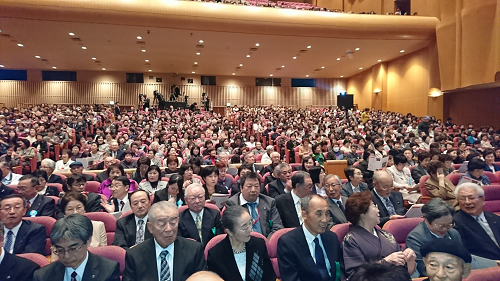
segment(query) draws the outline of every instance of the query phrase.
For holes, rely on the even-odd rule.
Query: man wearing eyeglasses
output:
[[[85,191],[86,181],[85,177],[81,174],[72,174],[67,177],[65,186],[63,186],[63,190],[66,192],[74,191],[72,192],[79,192],[83,194],[87,197],[87,202],[85,206],[85,212],[98,212],[102,210],[101,203],[101,197],[98,193],[90,192]],[[56,219],[62,218],[64,215],[60,207],[60,200],[56,203],[55,209],[56,215]]]
[[[500,260],[500,217],[492,213],[483,210],[484,204],[484,191],[479,185],[468,182],[458,185],[454,192],[459,204],[460,210],[456,212],[454,216],[455,228],[460,234],[464,245],[471,254],[489,259],[496,260]]]
[[[310,175],[306,172],[302,171],[298,171],[295,175],[291,177],[292,188],[291,192],[277,196],[275,199],[277,208],[284,227],[287,228],[292,228],[300,226],[303,222],[301,212],[301,206],[300,208],[301,199],[311,194],[311,191],[313,187],[313,183]]]
[[[342,184],[340,178],[336,175],[330,174],[325,176],[324,181],[324,185],[327,196],[327,200],[329,208],[331,214],[329,223],[327,227],[329,229],[337,224],[347,223],[348,222],[344,214],[345,210],[345,204],[348,198],[342,195],[341,193],[343,189]]]
[[[29,174],[21,177],[17,186],[17,190],[19,194],[25,198],[28,202],[29,206],[25,214],[25,217],[33,217],[46,216],[53,217],[55,212],[55,203],[53,199],[40,194],[39,196],[37,188],[40,184],[38,178],[33,175]]]
[[[188,208],[179,214],[179,236],[186,238],[190,238],[202,243],[203,247],[214,237],[219,234],[223,234],[224,230],[221,221],[220,211],[205,206],[205,191],[201,184],[194,183],[187,186],[184,191],[186,201]]]
[[[128,194],[130,187],[130,183],[129,179],[125,176],[119,176],[114,178],[111,185],[110,184],[110,189],[112,194],[109,203],[105,200],[101,202],[101,206],[109,213],[121,212],[124,213],[131,210],[130,202]]]
[[[177,236],[179,219],[179,214],[176,204],[168,201],[161,201],[152,205],[148,213],[148,219],[147,226],[153,237],[134,247],[129,249],[126,254],[125,261],[126,265],[123,275],[123,281],[163,281],[167,280],[176,281],[186,280],[191,275],[196,272],[203,270],[206,266],[203,249],[200,243]]]
[[[139,189],[129,194],[129,202],[133,213],[121,218],[117,220],[116,225],[115,238],[114,236],[113,245],[114,245],[127,249],[143,242],[143,241],[152,237],[146,225],[148,220],[148,212],[151,206],[149,194],[145,191]]]
[[[4,243],[3,247],[5,251],[12,254],[35,253],[44,254],[46,242],[46,230],[45,226],[22,219],[27,210],[27,202],[21,195],[13,194],[6,197],[0,201],[0,219],[4,225],[3,228],[4,232]]]
[[[286,189],[286,182],[291,179],[292,174],[292,170],[291,166],[287,163],[281,163],[276,166],[275,170],[275,174],[276,174],[278,178],[268,184],[269,192],[269,196],[275,198],[279,195],[284,194],[290,192],[290,191]]]
[[[374,173],[373,180],[373,185],[374,189],[372,191],[373,202],[377,205],[380,215],[380,221],[379,226],[382,227],[388,221],[393,219],[397,219],[404,218],[406,211],[404,204],[403,198],[401,193],[393,190],[393,178],[388,172],[384,171],[378,171]]]
[[[73,281],[82,280],[111,281],[120,281],[120,275],[119,266],[118,262],[93,254],[88,251],[93,231],[93,226],[89,218],[79,214],[73,214],[60,219],[53,226],[50,237],[51,242],[55,249],[54,253],[60,258],[58,260],[36,271],[33,277],[33,281],[62,281],[69,280]]]

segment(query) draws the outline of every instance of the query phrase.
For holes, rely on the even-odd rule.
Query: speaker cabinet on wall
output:
[[[162,82],[162,78],[156,78],[156,82],[161,83]]]
[[[347,109],[352,109],[353,107],[353,95],[338,95],[337,98],[337,104],[338,108],[340,108],[344,107]]]
[[[193,83],[193,79],[187,79],[187,83],[193,84],[191,83]]]

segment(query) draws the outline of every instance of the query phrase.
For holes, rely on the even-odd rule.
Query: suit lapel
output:
[[[135,215],[133,215],[132,214],[131,219],[129,219],[125,227],[126,227],[127,233],[130,235],[127,235],[129,240],[129,241],[126,242],[130,245],[135,245],[136,241],[136,232],[137,227],[135,221]],[[146,228],[147,229],[146,225],[144,223],[144,228]],[[147,239],[145,236],[144,239]]]
[[[334,252],[334,247],[329,239],[327,239],[326,235],[320,234],[328,259],[330,263],[331,269],[330,271],[333,279],[335,280],[336,266],[337,259]]]
[[[388,216],[388,212],[383,203],[375,192],[376,191],[372,191],[372,197],[377,205],[379,209],[380,213],[380,217],[386,217]]]
[[[210,212],[208,208],[205,207],[204,209],[202,221],[202,233],[203,243],[205,246],[210,239],[211,238],[215,236],[211,228],[213,224],[212,223],[214,219],[211,212]]]
[[[200,242],[199,235],[196,225],[196,223],[193,218],[189,210],[190,209],[186,209],[182,216],[183,223],[190,237],[191,237]],[[202,222],[202,226],[203,224],[203,220],[205,220],[205,218],[207,213],[208,212],[204,211]],[[202,237],[203,235],[203,228],[202,230]]]
[[[35,199],[33,203],[27,211],[25,215],[26,216],[30,216],[30,212],[34,210],[37,211],[38,211],[41,204],[41,198],[39,194]],[[39,214],[34,215],[36,216]]]
[[[334,217],[334,223],[338,223],[338,222],[342,223],[346,222],[344,213],[342,212],[338,206],[332,199],[328,198],[327,198],[330,211],[332,212],[332,216]]]
[[[148,265],[149,268],[146,270],[145,268],[142,272],[147,272],[147,276],[148,276],[147,280],[158,281],[158,270],[156,260],[155,244],[154,239],[150,239],[142,243],[147,243],[143,252],[143,258],[144,264]],[[174,259],[174,263],[175,265],[175,261]]]
[[[184,243],[180,241],[179,237],[177,237],[174,243],[174,253],[173,266],[174,268],[173,281],[180,281],[185,269],[187,261],[184,256],[183,253],[184,247]]]
[[[317,269],[316,263],[314,262],[313,258],[310,253],[306,238],[305,237],[302,227],[298,227],[294,230],[299,234],[294,238],[296,238],[296,242],[297,248],[301,256],[304,257],[304,263],[305,267],[312,269],[314,269],[310,271],[318,274],[315,274],[315,276],[311,276],[311,280],[321,279],[319,278],[313,278],[316,277],[320,277],[319,272]]]
[[[88,255],[89,255],[87,265],[86,265],[82,280],[83,281],[88,281],[95,280],[96,277],[99,276],[99,269],[98,271],[99,264],[98,262],[93,255],[89,252]]]
[[[20,248],[22,247],[20,246],[24,244],[24,239],[25,239],[29,228],[26,222],[24,220],[20,223],[22,224],[18,231],[17,235],[15,240],[13,253],[21,253]]]
[[[293,220],[296,225],[300,225],[300,221],[297,215],[293,198],[291,192],[289,192],[286,197],[286,205],[288,210],[286,211],[289,212],[291,215],[292,213]],[[315,187],[312,188],[315,189]]]
[[[496,219],[493,217],[492,216],[490,213],[484,212],[485,217],[492,231],[497,242],[498,243],[500,243],[500,235],[499,226]],[[497,215],[492,215],[495,216]]]

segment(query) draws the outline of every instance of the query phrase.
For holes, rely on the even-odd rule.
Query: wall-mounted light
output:
[[[429,91],[429,92],[428,96],[431,97],[435,98],[438,97],[442,96],[443,94],[441,90],[437,88],[431,88]]]
[[[374,92],[375,93],[377,94],[381,92],[381,90],[379,89],[375,89]]]

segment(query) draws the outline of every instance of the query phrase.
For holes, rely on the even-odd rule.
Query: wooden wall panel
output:
[[[152,99],[153,91],[157,90],[169,99],[170,85],[164,84],[138,84],[116,83],[68,82],[16,81],[0,81],[0,97],[3,103],[9,107],[21,106],[23,104],[39,104],[43,103],[60,104],[107,104],[111,100],[119,102],[123,105],[137,105],[139,92],[146,94]],[[189,103],[196,102],[200,104],[202,93],[206,93],[210,99],[212,106],[225,106],[228,102],[232,105],[281,105],[297,107],[336,105],[336,94],[346,91],[346,79],[317,79],[317,84],[315,88],[301,87],[246,87],[226,86],[180,85],[180,92],[189,96]]]

